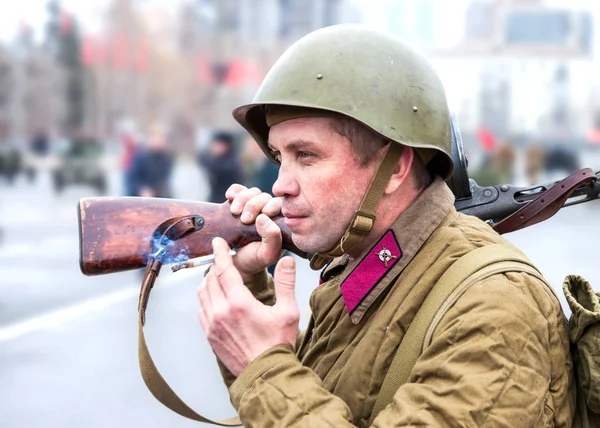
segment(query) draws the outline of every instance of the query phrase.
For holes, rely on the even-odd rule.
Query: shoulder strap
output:
[[[510,271],[524,271],[544,281],[543,277],[527,258],[515,248],[500,244],[492,244],[471,251],[454,262],[438,281],[428,295],[410,325],[396,353],[387,373],[376,401],[370,422],[391,402],[396,392],[407,380],[418,358],[430,343],[434,332],[441,319],[454,304],[459,297],[473,284],[495,274]]]
[[[238,416],[223,420],[213,420],[205,417],[195,411],[184,402],[172,389],[160,373],[151,357],[147,346],[143,329],[145,322],[145,314],[150,294],[160,270],[162,263],[158,262],[148,263],[140,292],[138,311],[138,355],[139,365],[143,380],[150,391],[155,397],[159,401],[164,405],[175,412],[183,416],[196,421],[220,426],[229,427],[241,426],[242,424]]]

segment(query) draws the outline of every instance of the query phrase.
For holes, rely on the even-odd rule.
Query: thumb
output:
[[[285,304],[283,305],[295,304],[295,277],[296,271],[294,258],[290,256],[285,256],[280,259],[276,266],[274,276],[274,286],[277,304]]]

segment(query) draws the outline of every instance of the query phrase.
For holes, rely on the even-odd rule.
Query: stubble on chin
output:
[[[314,232],[309,235],[303,234],[301,235],[292,233],[292,240],[296,246],[304,252],[312,254],[328,252],[333,248],[338,245],[341,239],[342,233],[339,238],[326,237],[325,234],[321,232]]]

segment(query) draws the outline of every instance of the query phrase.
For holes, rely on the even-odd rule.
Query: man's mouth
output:
[[[285,224],[289,227],[293,227],[299,225],[307,216],[292,212],[283,210],[282,213],[285,219]]]
[[[282,209],[282,214],[285,218],[289,218],[291,219],[305,217],[305,216],[290,210]]]

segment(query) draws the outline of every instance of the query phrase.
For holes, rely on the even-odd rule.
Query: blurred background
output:
[[[269,68],[290,43],[314,29],[338,23],[360,23],[392,31],[413,43],[433,61],[446,87],[449,102],[460,123],[471,176],[481,185],[510,183],[528,185],[550,182],[584,167],[600,170],[600,3],[591,0],[217,0],[23,0],[2,6],[0,14],[0,386],[0,427],[9,427],[197,426],[160,405],[145,388],[137,369],[136,300],[141,277],[137,271],[92,277],[82,276],[78,264],[77,202],[81,197],[139,195],[222,202],[224,189],[233,181],[269,189],[278,173],[230,116],[233,107],[250,101]],[[146,331],[149,347],[160,370],[178,393],[201,413],[217,418],[233,415],[213,357],[197,321],[196,289],[203,277],[200,269],[172,273],[164,268],[150,302]],[[597,201],[565,209],[544,223],[508,235],[539,267],[559,293],[564,275],[579,272],[600,289],[593,238],[600,230],[592,215],[599,212]],[[297,293],[304,326],[309,316],[308,297],[319,277],[300,259]]]

